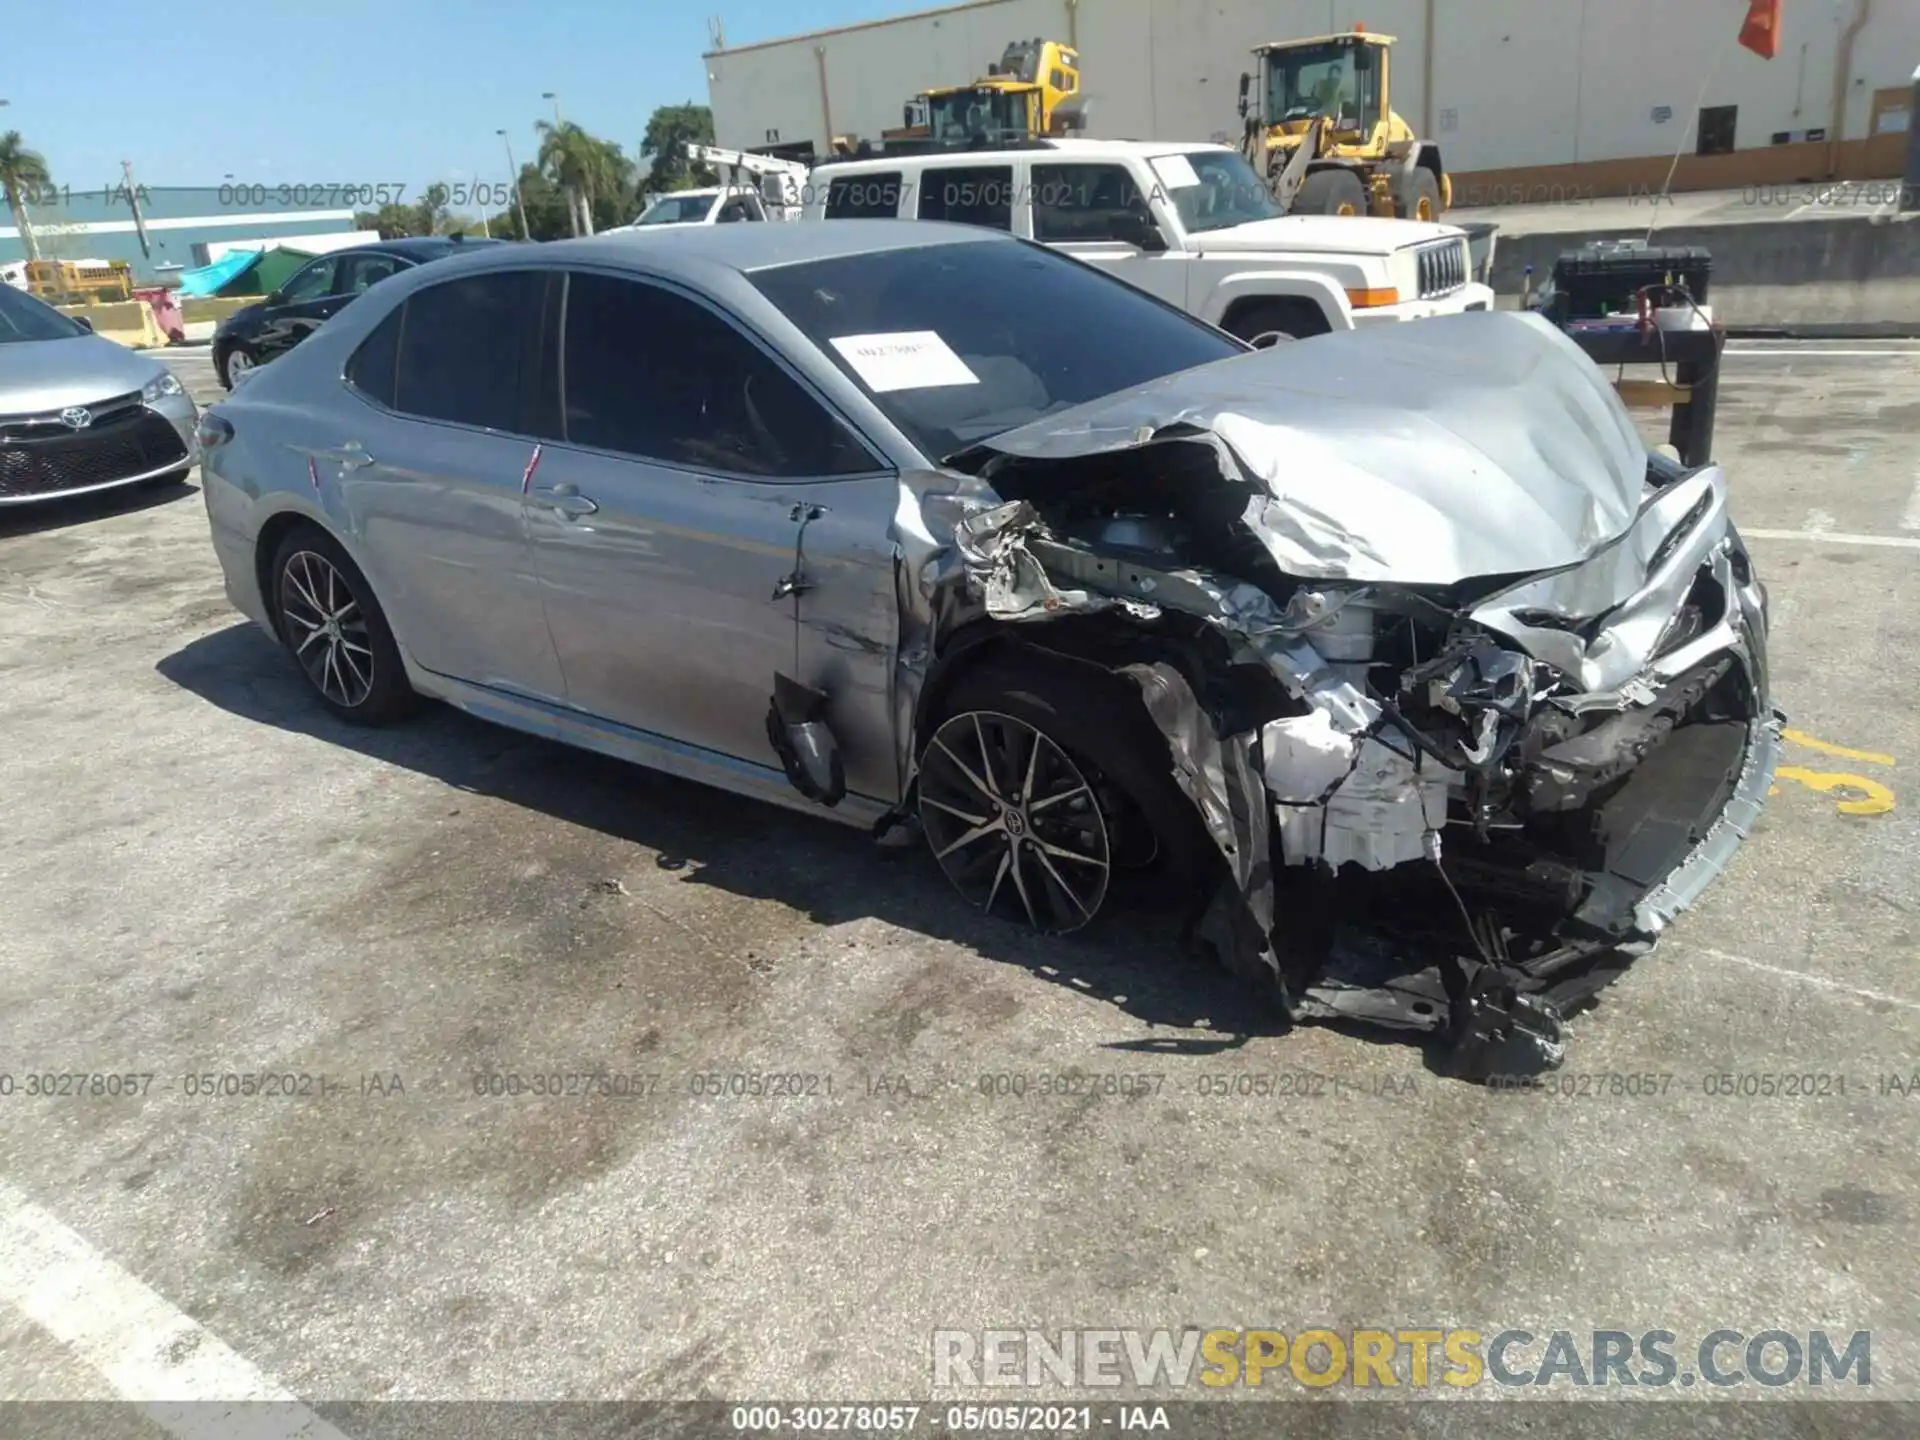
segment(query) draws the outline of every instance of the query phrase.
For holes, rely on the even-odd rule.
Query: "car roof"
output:
[[[1019,243],[1006,234],[973,226],[914,220],[850,219],[813,222],[774,222],[719,226],[666,226],[614,231],[593,236],[488,252],[487,261],[552,265],[588,262],[689,279],[711,277],[716,271],[751,272],[788,265],[956,243]]]
[[[1213,141],[1186,142],[1090,139],[1077,137],[1039,140],[1011,146],[925,150],[891,155],[884,154],[824,162],[814,167],[815,172],[865,173],[894,171],[913,166],[977,164],[986,159],[1008,159],[1026,155],[1040,164],[1057,157],[1092,160],[1136,156],[1148,158],[1205,151],[1230,151],[1232,147]]]
[[[503,245],[505,241],[479,237],[464,237],[435,236],[431,237],[402,237],[357,245],[331,254],[390,254],[417,261],[425,261],[474,248]]]

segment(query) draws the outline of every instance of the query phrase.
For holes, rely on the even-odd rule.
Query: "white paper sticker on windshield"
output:
[[[924,388],[976,384],[979,379],[935,331],[880,333],[831,338],[831,343],[849,363],[861,380],[875,393]]]
[[[1186,155],[1175,154],[1155,157],[1150,160],[1151,167],[1168,189],[1188,188],[1199,185],[1201,181]]]

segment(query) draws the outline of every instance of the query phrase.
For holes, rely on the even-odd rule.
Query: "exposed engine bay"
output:
[[[1767,698],[1765,593],[1727,516],[1725,474],[1649,455],[1610,387],[1571,343],[1540,320],[1513,316],[1492,345],[1462,356],[1439,321],[1399,327],[1391,342],[1342,351],[1342,335],[1182,373],[1024,427],[950,460],[955,471],[902,482],[902,705],[913,707],[962,637],[980,634],[1101,665],[1135,684],[1219,853],[1218,883],[1194,905],[1193,934],[1235,970],[1261,982],[1295,1018],[1346,1018],[1443,1035],[1449,1070],[1467,1077],[1532,1073],[1561,1063],[1564,1016],[1640,956],[1721,869],[1755,820],[1773,777],[1780,723]]]

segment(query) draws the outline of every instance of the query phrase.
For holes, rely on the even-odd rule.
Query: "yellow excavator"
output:
[[[1282,208],[1298,213],[1369,214],[1433,220],[1451,206],[1451,184],[1435,142],[1422,140],[1390,104],[1390,50],[1395,38],[1356,27],[1352,32],[1270,43],[1255,49],[1259,73],[1240,75],[1239,102],[1247,158],[1265,178]]]
[[[999,62],[971,84],[925,90],[906,105],[903,127],[883,131],[880,138],[888,152],[1008,144],[1085,128],[1077,51],[1059,42],[1037,39],[1009,44]]]

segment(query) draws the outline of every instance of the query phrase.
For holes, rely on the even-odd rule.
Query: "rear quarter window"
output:
[[[859,218],[896,218],[899,210],[901,179],[899,171],[835,177],[829,181],[824,214],[827,219]]]
[[[345,367],[345,378],[354,389],[387,408],[394,408],[398,352],[406,307],[402,303],[354,350]]]

